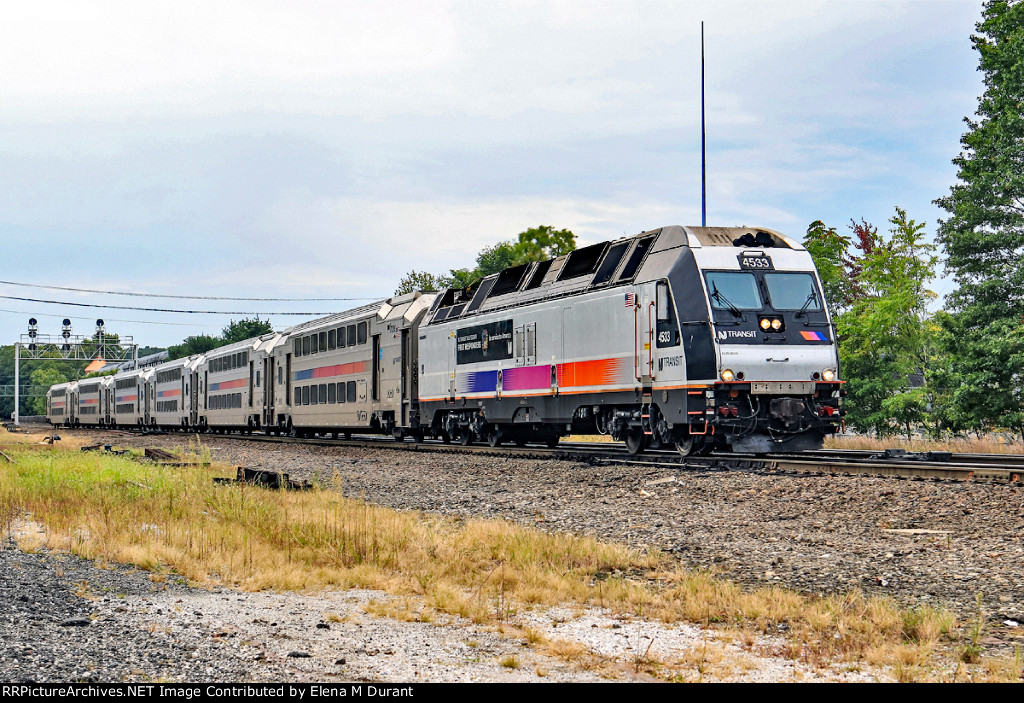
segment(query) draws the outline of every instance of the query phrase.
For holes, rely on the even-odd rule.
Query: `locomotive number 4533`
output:
[[[771,258],[765,255],[740,255],[738,259],[741,269],[750,270],[774,270]]]

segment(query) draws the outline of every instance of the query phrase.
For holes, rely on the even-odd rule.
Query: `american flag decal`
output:
[[[636,303],[636,297],[635,293],[630,292],[625,295],[625,307],[628,308],[634,307]]]

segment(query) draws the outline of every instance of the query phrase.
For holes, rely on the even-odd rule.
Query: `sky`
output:
[[[0,280],[0,345],[17,342],[33,315],[42,333],[56,334],[68,316],[76,333],[92,334],[95,321],[143,346],[167,346],[194,334],[217,334],[229,321],[260,312],[279,330],[312,317],[277,313],[332,313],[391,295],[406,272],[472,267],[479,250],[540,224],[571,229],[582,246],[667,225],[700,225],[700,22],[705,22],[708,225],[769,227],[800,238],[815,219],[846,232],[851,219],[864,219],[885,231],[897,205],[933,233],[942,212],[932,203],[955,183],[954,155],[984,86],[971,41],[982,3],[963,0],[783,2],[577,1],[215,2],[0,2],[0,8]],[[12,283],[166,295],[254,298],[332,298],[327,301],[233,301],[124,296],[46,289]],[[214,315],[78,307],[66,303],[230,312]],[[948,294],[953,284],[940,278],[935,290]],[[9,298],[63,301],[56,305]]]

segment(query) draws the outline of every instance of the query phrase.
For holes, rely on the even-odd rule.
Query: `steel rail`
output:
[[[554,448],[538,446],[501,446],[449,444],[434,440],[421,442],[399,441],[380,435],[357,435],[348,440],[325,437],[301,438],[290,436],[232,433],[215,433],[209,436],[243,441],[323,446],[388,448],[405,451],[436,453],[464,453],[488,456],[573,461],[585,463],[630,465],[694,471],[740,471],[776,475],[870,476],[917,480],[974,481],[1024,486],[1024,455],[1008,455],[952,454],[948,461],[929,460],[922,454],[909,454],[895,458],[880,458],[881,452],[866,450],[820,450],[790,455],[765,455],[721,454],[682,457],[672,450],[650,450],[640,455],[629,455],[621,445],[604,442],[582,442],[566,443]],[[118,430],[141,436],[156,434],[174,436],[175,432],[138,431],[132,427]]]

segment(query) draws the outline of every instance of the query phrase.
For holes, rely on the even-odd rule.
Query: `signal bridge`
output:
[[[20,361],[59,360],[80,362],[89,361],[86,371],[100,370],[108,362],[132,362],[131,368],[136,368],[138,359],[138,345],[134,343],[133,337],[106,333],[103,319],[96,320],[96,332],[91,336],[74,335],[70,319],[64,318],[60,335],[39,334],[36,318],[30,318],[27,333],[21,335],[20,340],[15,343],[15,357],[14,410],[12,418],[15,427],[19,426],[20,392]],[[92,368],[96,362],[102,362]]]

